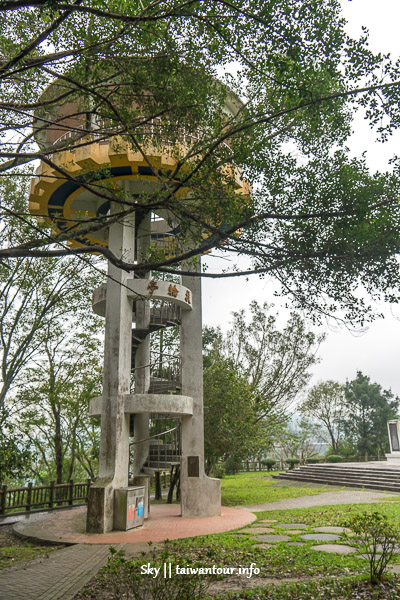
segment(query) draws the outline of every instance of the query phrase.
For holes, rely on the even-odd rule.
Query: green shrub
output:
[[[336,463],[343,462],[343,460],[342,456],[336,455],[330,455],[326,457],[326,462],[331,463]]]
[[[277,461],[274,459],[266,459],[262,461],[262,464],[267,467],[267,470],[270,471],[272,470]]]
[[[225,473],[225,469],[223,465],[217,464],[218,465],[214,465],[211,472],[211,476],[218,479],[222,479],[224,477]]]
[[[306,461],[307,464],[316,464],[320,463],[322,459],[318,457],[319,458],[315,457],[311,458],[307,458]]]
[[[226,473],[226,474],[230,475],[238,473],[241,469],[242,465],[241,461],[233,457],[229,457],[225,462],[224,465],[224,469]]]
[[[369,559],[370,571],[370,579],[371,583],[376,583],[380,582],[389,562],[391,562],[394,554],[400,543],[400,532],[398,524],[394,521],[392,521],[385,515],[376,511],[371,513],[367,512],[360,513],[345,521],[344,525],[350,529],[355,535],[355,537],[347,537],[350,542],[357,545],[358,552]]]
[[[289,469],[293,469],[296,464],[297,466],[300,462],[300,459],[298,458],[289,458],[285,459],[285,461],[289,466]]]

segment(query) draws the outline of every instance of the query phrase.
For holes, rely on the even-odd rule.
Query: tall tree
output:
[[[32,467],[33,475],[40,480],[55,479],[57,484],[70,479],[74,472],[79,472],[78,462],[82,461],[82,467],[88,474],[93,475],[92,461],[88,460],[92,451],[88,447],[90,424],[88,411],[90,398],[100,394],[101,386],[101,376],[99,350],[99,343],[96,337],[88,331],[84,333],[72,333],[65,329],[58,332],[58,336],[47,340],[44,345],[43,356],[37,362],[37,366],[28,370],[24,384],[20,386],[16,398],[20,416],[18,423],[19,429],[29,441],[39,459]]]
[[[254,396],[253,391],[246,378],[237,372],[231,360],[223,357],[214,352],[211,360],[204,372],[204,412],[205,450],[207,473],[211,470],[219,460],[230,458],[242,460],[260,451],[265,444],[266,440],[261,427],[254,417]]]
[[[100,273],[91,267],[96,263],[90,256],[84,262],[66,258],[31,258],[26,259],[18,258],[7,259],[0,263],[0,430],[13,415],[14,402],[7,402],[7,396],[13,389],[26,368],[34,361],[43,350],[48,340],[59,334],[61,321],[67,324],[69,318],[75,317],[79,320],[89,320],[93,327],[96,321],[92,315],[90,297],[93,290],[101,281]],[[2,202],[3,207],[15,211],[23,207],[27,180],[22,181],[0,178],[0,193],[4,196]],[[0,228],[0,240],[2,244],[25,243],[30,232],[30,226],[17,218],[13,217],[3,222]]]
[[[99,324],[92,312],[90,301],[91,292],[101,281],[99,272],[94,269],[96,259],[89,258],[78,262],[70,258],[10,258],[0,262],[0,481],[19,481],[34,469],[38,455],[37,448],[29,439],[33,428],[21,424],[21,417],[27,420],[29,411],[21,411],[19,396],[22,387],[26,393],[33,382],[28,377],[53,347],[60,343],[60,338],[86,325],[90,329]],[[3,209],[13,212],[22,210],[25,205],[27,179],[0,178],[0,189]],[[0,239],[2,244],[11,245],[15,243],[24,244],[31,233],[30,224],[12,216],[0,224]],[[43,376],[37,380],[43,385]],[[46,420],[47,427],[52,420]]]
[[[243,310],[233,314],[232,329],[224,336],[220,330],[206,327],[203,334],[205,437],[205,449],[209,468],[221,458],[230,457],[240,459],[262,456],[272,445],[278,431],[282,432],[288,418],[288,409],[298,394],[303,389],[310,377],[309,369],[316,361],[315,352],[322,338],[307,330],[305,324],[297,315],[293,315],[282,330],[277,329],[276,315],[270,314],[271,307],[264,303],[262,307],[255,301],[250,304],[250,321]]]
[[[10,422],[0,430],[0,484],[17,483],[23,482],[23,478],[31,473],[31,466],[35,459],[35,456],[26,439],[16,428],[14,423]]]
[[[311,376],[309,370],[316,362],[316,352],[320,343],[324,337],[308,330],[305,323],[298,314],[293,313],[284,327],[280,331],[277,326],[277,316],[271,313],[271,307],[266,302],[261,306],[254,300],[250,305],[250,320],[246,318],[244,310],[233,313],[233,322],[225,342],[225,353],[232,358],[235,369],[247,379],[255,396],[255,419],[259,421],[264,420],[264,424],[268,421],[272,427],[286,419],[288,410]]]
[[[343,433],[343,424],[345,409],[345,403],[344,386],[332,380],[321,382],[311,388],[306,399],[299,407],[300,412],[305,416],[309,417],[323,425],[326,428],[333,453],[338,455],[338,445]]]
[[[346,412],[344,423],[344,428],[347,439],[355,446],[360,455],[378,455],[383,456],[389,449],[387,426],[387,421],[394,418],[397,413],[400,400],[389,390],[383,390],[379,384],[371,382],[369,377],[358,371],[355,380],[347,381],[345,386]]]
[[[298,458],[300,462],[304,463],[309,458],[318,456],[318,448],[321,441],[321,434],[320,429],[316,424],[302,418],[299,423],[292,423],[287,427],[279,428],[273,438],[273,448],[275,453],[279,458],[281,463],[289,458]]]
[[[94,216],[79,215],[63,228],[58,213],[50,216],[62,233],[29,218],[25,207],[13,212],[1,205],[3,220],[13,215],[29,224],[32,236],[23,243],[1,244],[0,257],[59,256],[97,251],[124,268],[141,272],[155,269],[178,272],[186,251],[167,256],[153,248],[144,263],[126,265],[101,245],[72,248],[66,244],[88,231],[97,231],[127,212],[147,210],[168,211],[181,222],[177,242],[192,239],[191,255],[214,248],[252,258],[248,271],[275,277],[279,293],[290,294],[298,306],[329,315],[341,306],[348,321],[362,321],[370,308],[358,295],[360,281],[369,292],[397,301],[400,279],[396,255],[400,249],[399,162],[396,158],[391,172],[370,174],[363,158],[351,158],[346,147],[354,111],[362,109],[383,142],[399,126],[400,62],[370,51],[365,31],[360,39],[352,40],[346,33],[339,0],[225,0],[153,2],[149,0],[112,1],[86,0],[69,3],[45,0],[3,1],[0,7],[0,78],[2,85],[0,128],[3,141],[0,171],[10,178],[27,177],[19,168],[40,158],[56,181],[59,177],[84,185],[91,194],[120,204],[121,214],[112,216],[103,211]],[[59,155],[64,152],[85,151],[92,143],[126,144],[129,151],[145,154],[148,141],[162,149],[165,141],[182,150],[173,172],[160,172],[158,163],[147,158],[148,168],[160,187],[134,199],[100,179],[84,179],[85,171],[65,172]],[[238,194],[233,175],[237,166],[253,185],[252,194]],[[42,145],[44,128],[50,126],[62,133],[55,146],[48,150]],[[58,107],[75,106],[72,121],[64,122]],[[236,107],[236,115],[230,118],[219,109],[225,101]],[[234,267],[228,273],[202,273],[210,277],[238,274]],[[32,123],[39,146],[32,135]],[[244,99],[239,101],[228,89]]]

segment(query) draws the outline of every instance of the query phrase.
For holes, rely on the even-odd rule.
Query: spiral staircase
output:
[[[149,454],[147,460],[141,469],[143,473],[153,476],[155,472],[160,471],[170,470],[172,466],[179,465],[181,457],[180,424],[180,419],[175,416],[166,414],[150,413],[150,420],[152,425],[156,425],[155,430],[163,430],[149,441]],[[179,394],[181,390],[181,363],[179,355],[151,350],[150,355],[150,382],[148,390],[148,394]],[[180,326],[181,322],[181,310],[179,306],[172,304],[151,307],[148,328],[141,328],[135,327],[132,331],[132,371],[135,371],[135,354],[148,335],[157,332],[161,332],[170,327]],[[131,415],[131,432],[134,428],[133,421],[135,416]]]

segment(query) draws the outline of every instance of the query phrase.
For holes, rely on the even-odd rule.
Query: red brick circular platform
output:
[[[61,510],[35,516],[31,515],[29,519],[18,522],[14,527],[14,531],[19,535],[44,542],[74,544],[80,543],[95,544],[108,544],[156,542],[228,531],[243,527],[257,519],[254,514],[245,510],[228,507],[222,507],[222,516],[210,517],[198,517],[184,518],[180,516],[180,506],[175,504],[171,505],[151,505],[151,515],[142,527],[126,531],[116,531],[105,534],[89,534],[85,533],[86,513],[86,507],[68,510]]]

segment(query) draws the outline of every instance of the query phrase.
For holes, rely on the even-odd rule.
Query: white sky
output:
[[[328,331],[327,340],[320,346],[319,355],[321,362],[314,368],[312,384],[321,379],[332,379],[343,382],[347,379],[353,379],[358,369],[386,389],[391,388],[393,392],[400,396],[400,369],[398,365],[400,358],[400,307],[380,306],[379,310],[385,312],[385,318],[371,324],[365,333],[357,335],[345,329],[338,331]],[[279,309],[279,300],[273,298],[274,282],[267,282],[251,275],[247,281],[242,277],[219,280],[203,279],[203,320],[205,325],[220,325],[224,331],[229,327],[231,312],[247,307],[254,298],[261,303],[265,301],[274,302],[276,309]],[[391,53],[395,59],[400,55],[400,38],[399,34],[400,0],[341,0],[345,17],[348,22],[348,32],[354,37],[361,35],[361,25],[366,26],[370,32],[370,47],[373,52]],[[395,152],[399,153],[400,141],[400,133],[387,144],[376,143],[361,118],[355,122],[355,132],[350,146],[357,155],[367,149],[368,162],[372,170],[386,170],[387,161]],[[280,313],[284,317],[285,311],[281,309]]]

